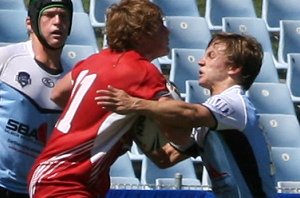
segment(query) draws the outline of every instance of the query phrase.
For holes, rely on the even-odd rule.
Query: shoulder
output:
[[[2,62],[10,58],[18,56],[23,54],[27,54],[29,53],[28,46],[27,47],[28,43],[26,42],[20,42],[22,43],[18,43],[5,46],[1,47],[0,48],[0,61]]]
[[[213,114],[218,122],[218,126],[217,129],[234,129],[243,130],[247,122],[248,113],[247,108],[247,103],[248,105],[247,99],[244,94],[243,90],[238,88],[233,87],[233,90],[232,88],[224,91],[223,93],[210,97],[203,105],[210,109],[210,110]]]

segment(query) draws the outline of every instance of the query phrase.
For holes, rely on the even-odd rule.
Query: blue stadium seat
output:
[[[128,152],[126,152],[117,159],[112,165],[110,169],[110,176],[113,177],[136,177],[131,160],[130,160]]]
[[[187,80],[186,83],[186,94],[185,101],[189,103],[195,103],[193,104],[199,103],[197,104],[205,102],[210,96],[210,91],[207,89],[200,86],[198,80]]]
[[[255,80],[255,82],[271,82],[278,83],[280,82],[278,72],[276,68],[272,54],[268,52],[264,52],[264,56],[263,61],[260,72],[259,73]]]
[[[110,169],[111,187],[114,188],[132,188],[132,186],[135,186],[137,188],[140,183],[139,179],[136,176],[134,170],[133,165],[129,157],[129,156],[128,152],[126,152],[117,159],[113,164]]]
[[[18,10],[22,10],[26,11],[26,7],[24,1],[22,0],[0,0],[0,9],[7,9]]]
[[[76,12],[84,12],[84,8],[83,5],[82,0],[72,0],[73,6],[73,11]]]
[[[277,182],[284,181],[300,181],[300,173],[299,169],[300,159],[300,148],[284,147],[271,147],[271,152],[275,167],[275,179]]]
[[[97,52],[94,47],[95,46],[87,45],[78,45],[66,44],[63,49],[61,57],[64,64],[71,68],[77,63],[82,60],[93,54]]]
[[[155,185],[157,177],[158,178],[174,178],[176,173],[180,173],[182,174],[182,178],[190,178],[197,179],[196,173],[194,167],[192,160],[189,158],[176,164],[173,166],[165,169],[161,169],[154,164],[149,158],[145,157],[142,162],[141,173],[141,184],[148,185],[151,189],[151,186]]]
[[[198,64],[199,60],[201,59],[204,54],[205,50],[203,49],[195,49],[177,48],[173,48],[171,54],[172,52],[172,58],[170,71],[169,80],[174,83],[177,87],[180,93],[185,94],[186,90],[185,80],[197,80],[199,77],[199,70],[200,66]]]
[[[201,49],[206,49],[207,45],[210,40],[212,36],[210,31],[204,18],[202,17],[180,16],[170,16],[166,17],[165,24],[167,28],[168,28],[170,32],[169,39],[169,45],[170,49],[177,48]],[[169,56],[164,59],[159,59],[162,64],[171,64],[172,55],[170,53]]]
[[[262,19],[264,19],[266,23],[268,31],[271,32],[279,32],[280,28],[280,23],[279,25],[280,20],[300,20],[300,13],[299,0],[284,0],[286,1],[280,0],[263,0],[262,3]]]
[[[27,16],[27,11],[23,10],[1,10],[0,8],[0,44],[2,45],[6,45],[11,43],[15,43],[23,41],[26,41],[28,38],[27,29],[25,21]]]
[[[296,115],[295,109],[288,88],[286,84],[282,83],[264,83],[254,82],[250,88],[246,93],[256,109],[258,114],[287,114]]]
[[[73,15],[73,22],[71,32],[66,42],[66,44],[79,45],[89,45],[93,46],[96,51],[99,51],[96,36],[93,28],[91,25],[88,15],[84,12],[75,12]]]
[[[117,3],[121,0],[90,0],[89,15],[92,26],[95,27],[104,28],[105,24],[105,17],[107,8],[113,4],[113,3]]]
[[[197,1],[195,0],[152,0],[152,2],[158,5],[162,10],[164,15],[167,16],[200,16],[200,12],[198,8]]]
[[[300,61],[300,53],[295,54],[293,53],[289,54],[288,55],[288,66],[286,78],[286,83],[289,89],[292,99],[294,103],[299,104],[300,102]]]
[[[265,23],[263,19],[259,18],[247,17],[224,17],[222,20],[222,30],[226,32],[229,32],[242,34],[249,35],[257,39],[258,42],[260,42],[263,48],[264,52],[268,52],[268,53],[272,54],[273,60],[277,69],[287,68],[286,67],[286,66],[279,63],[276,56],[273,51],[271,39]]]
[[[135,162],[138,161],[136,162],[141,162],[145,156],[145,155],[140,148],[139,148],[135,142],[134,141],[129,152],[128,153],[131,161]]]
[[[287,55],[290,53],[300,53],[300,20],[296,21],[297,20],[290,20],[288,21],[280,21],[280,28],[278,50],[278,61],[282,64],[287,66]]]
[[[295,115],[277,114],[260,114],[259,122],[262,129],[265,133],[271,147],[300,147],[300,128],[298,120],[296,116]]]
[[[252,0],[238,0],[240,1],[234,0],[208,0],[206,1],[205,14],[205,18],[207,22],[210,29],[215,31],[220,31],[222,28],[222,18],[225,17],[256,17],[256,14],[253,2]]]

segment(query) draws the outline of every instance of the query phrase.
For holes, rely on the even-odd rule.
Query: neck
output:
[[[211,87],[210,89],[211,95],[216,95],[221,93],[227,89],[235,85],[237,85],[236,83],[232,82],[221,82],[223,83],[216,84],[212,86]]]
[[[35,59],[44,64],[47,68],[54,69],[61,69],[61,65],[60,61],[62,50],[63,49],[50,49],[42,45],[38,39],[36,38],[32,38],[32,48],[34,53]]]

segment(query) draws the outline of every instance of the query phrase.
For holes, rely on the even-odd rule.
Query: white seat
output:
[[[164,15],[167,16],[200,16],[200,12],[198,8],[196,0],[152,0],[152,2],[158,5],[162,10]]]
[[[300,53],[300,20],[283,20],[285,21],[280,21],[280,31],[279,35],[278,54],[278,61],[287,68],[288,63],[287,62],[287,55],[290,53]]]
[[[262,3],[262,19],[266,22],[267,28],[269,32],[279,32],[280,28],[280,23],[279,25],[280,20],[300,20],[300,13],[299,0],[263,0]]]
[[[105,24],[105,17],[107,8],[112,5],[112,4],[117,3],[121,0],[90,0],[89,12],[89,16],[92,26],[95,27],[104,28]]]
[[[285,114],[296,115],[296,114],[293,102],[290,95],[287,85],[283,83],[270,83],[254,82],[250,88],[246,93],[249,96],[250,100],[253,104],[259,114]]]
[[[0,9],[0,41],[1,45],[6,45],[11,43],[15,43],[25,41],[28,39],[27,28],[25,22],[27,16],[27,12],[24,10],[12,10],[14,9],[8,10],[4,10]]]
[[[212,36],[207,24],[203,17],[181,16],[167,16],[165,20],[165,26],[169,29],[170,33],[169,38],[169,46],[172,52],[172,48],[179,48],[200,49],[206,49],[207,45],[210,40]],[[172,59],[172,54],[170,53],[169,55],[159,59],[162,64],[170,64]]]
[[[288,54],[288,66],[286,78],[286,83],[289,89],[291,96],[292,100],[295,104],[299,104],[300,102],[300,61],[300,53],[295,53],[297,54],[292,53],[290,54]]]
[[[228,32],[242,34],[249,35],[257,39],[258,42],[261,43],[264,52],[267,52],[271,54],[274,62],[277,69],[286,69],[286,65],[282,64],[278,61],[277,56],[273,51],[272,42],[264,20],[260,18],[246,17],[224,17],[222,20],[222,29],[224,32]]]
[[[199,70],[200,66],[198,64],[199,60],[201,59],[205,52],[205,50],[203,49],[197,49],[177,48],[173,48],[171,52],[172,54],[172,58],[170,71],[169,80],[175,84],[181,94],[185,94],[186,92],[186,83],[185,85],[186,80],[198,80],[199,76]]]
[[[73,15],[73,21],[70,35],[69,36],[66,41],[66,44],[79,45],[89,45],[93,46],[96,51],[99,51],[98,46],[98,45],[95,33],[88,16],[89,15],[84,12],[74,12]]]
[[[234,0],[208,0],[206,1],[205,14],[205,18],[207,22],[210,29],[214,31],[220,31],[222,28],[222,18],[225,17],[256,17],[256,14],[253,2],[252,0],[238,0],[240,1]]]

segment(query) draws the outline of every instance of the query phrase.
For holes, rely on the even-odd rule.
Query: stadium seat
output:
[[[161,73],[162,71],[161,65],[158,59],[159,58],[152,60],[152,64],[154,64]]]
[[[11,43],[15,43],[24,41],[28,40],[27,28],[26,25],[25,21],[27,16],[27,11],[23,10],[1,10],[0,8],[0,44],[3,46]]]
[[[222,30],[225,32],[237,33],[242,34],[249,35],[257,39],[258,42],[262,45],[264,52],[268,52],[268,53],[272,54],[273,60],[277,69],[287,68],[286,67],[286,66],[278,63],[277,56],[276,56],[273,51],[270,35],[266,27],[266,25],[263,19],[259,18],[243,17],[224,17],[222,20]]]
[[[184,95],[186,91],[186,87],[185,82],[187,80],[197,80],[199,77],[199,70],[200,66],[198,64],[199,60],[201,59],[204,54],[205,50],[203,49],[194,49],[178,48],[174,48],[171,53],[172,53],[171,67],[170,70],[169,80],[174,83],[177,87],[180,93]]]
[[[73,11],[76,12],[84,12],[84,8],[83,5],[82,0],[72,0],[73,6]]]
[[[132,186],[135,186],[137,188],[140,183],[139,179],[136,177],[132,163],[129,157],[129,154],[126,152],[115,161],[112,165],[110,169],[111,187],[112,188],[132,188]]]
[[[197,5],[197,1],[195,0],[152,0],[152,2],[158,5],[162,10],[164,15],[167,16],[200,16],[200,13]]]
[[[300,147],[300,128],[298,120],[296,116],[295,115],[277,114],[260,114],[259,122],[262,129],[265,133],[271,147]]]
[[[214,31],[220,31],[222,28],[222,18],[225,17],[256,17],[256,14],[253,2],[252,0],[238,0],[240,1],[232,0],[208,0],[206,1],[205,14],[205,18],[207,22],[210,29]]]
[[[142,162],[141,173],[141,184],[148,185],[149,187],[150,188],[154,186],[156,182],[156,179],[161,178],[174,178],[176,173],[178,173],[182,174],[182,178],[190,178],[197,179],[196,173],[194,167],[192,160],[189,158],[176,164],[173,166],[165,169],[161,169],[154,164],[148,157],[144,157]]]
[[[262,19],[266,22],[267,28],[269,32],[279,32],[280,26],[279,22],[281,21],[279,20],[300,20],[300,13],[299,0],[284,0],[286,1],[280,0],[263,0],[262,3]]]
[[[72,27],[70,35],[67,39],[66,44],[79,45],[89,45],[93,46],[96,51],[99,51],[96,36],[93,28],[91,25],[89,18],[87,14],[83,12],[75,12],[73,15],[73,20]]]
[[[22,0],[0,0],[0,9],[7,9],[18,10],[22,10],[26,11],[26,7],[24,1]]]
[[[136,176],[133,167],[132,163],[129,157],[128,152],[126,152],[117,159],[110,168],[110,172],[111,188],[116,189],[124,189],[129,188],[127,189],[139,188],[140,181]]]
[[[268,52],[264,52],[264,56],[263,61],[260,72],[259,73],[255,80],[255,82],[271,82],[278,83],[280,82],[278,72],[276,68],[272,54]]]
[[[113,177],[136,177],[131,160],[130,160],[128,152],[126,152],[117,159],[112,165],[110,169],[110,176]]]
[[[136,161],[141,162],[145,156],[145,155],[142,151],[137,145],[134,141],[129,152],[128,153],[131,161],[135,162]]]
[[[271,149],[271,153],[272,157],[275,167],[275,178],[276,182],[287,181],[300,181],[300,173],[299,169],[300,159],[300,148],[290,147],[272,147]]]
[[[121,0],[90,0],[89,13],[90,20],[93,27],[104,28],[105,24],[105,17],[107,8],[113,4],[113,3],[117,3]]]
[[[300,61],[300,53],[295,54],[291,53],[292,54],[288,54],[288,66],[286,78],[286,83],[289,89],[291,96],[292,99],[294,103],[299,104],[300,102]]]
[[[248,95],[250,100],[253,104],[259,114],[287,114],[296,115],[295,109],[288,88],[286,84],[282,83],[264,83],[254,82],[250,88],[246,93]]]
[[[61,57],[64,64],[71,68],[77,63],[82,60],[93,54],[97,52],[94,47],[95,46],[87,45],[78,45],[66,44],[63,49]]]
[[[165,24],[167,28],[168,28],[170,32],[169,39],[169,45],[170,49],[177,48],[201,49],[206,49],[207,45],[210,40],[212,36],[210,31],[204,18],[202,17],[180,16],[170,16],[166,17]],[[171,52],[168,57],[162,57],[165,59],[159,59],[162,64],[170,64],[172,57]]]
[[[204,88],[199,85],[199,81],[197,80],[187,80],[186,83],[186,94],[185,101],[189,103],[201,103],[205,102],[208,97],[210,96],[210,92],[208,89]]]
[[[296,21],[291,20],[287,21],[280,21],[280,32],[278,48],[278,61],[282,64],[287,66],[287,55],[290,53],[300,53],[300,20]]]

